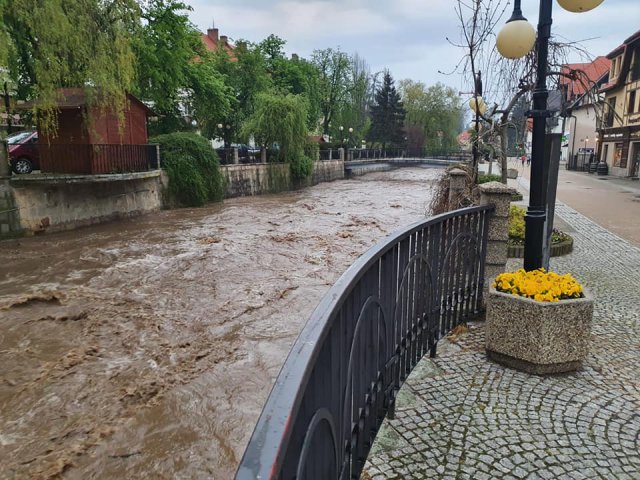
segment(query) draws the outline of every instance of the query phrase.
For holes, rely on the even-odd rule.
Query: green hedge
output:
[[[167,172],[169,179],[169,193],[181,206],[201,206],[210,201],[219,201],[223,199],[225,187],[217,155],[206,139],[194,133],[186,132],[177,132],[157,136],[150,139],[148,143],[156,143],[160,145],[161,159],[161,166]]]
[[[486,183],[494,181],[501,182],[501,177],[500,175],[490,174],[480,174],[478,177],[478,182],[476,183],[481,184]]]

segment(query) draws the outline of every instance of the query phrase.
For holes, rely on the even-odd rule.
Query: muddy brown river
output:
[[[0,474],[0,478],[128,479],[133,478],[176,479],[231,479],[273,382],[295,338],[324,293],[360,254],[389,232],[425,216],[433,182],[440,170],[412,168],[319,185],[297,192],[229,200],[203,208],[165,211],[135,219],[78,230],[0,243]]]

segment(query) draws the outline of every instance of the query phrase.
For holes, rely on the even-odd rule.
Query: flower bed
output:
[[[507,243],[508,247],[507,256],[510,258],[524,258],[524,252],[525,222],[524,220],[526,209],[514,205],[510,207],[509,214],[509,238]],[[551,240],[550,252],[550,256],[554,257],[568,254],[572,252],[574,240],[571,236],[557,229],[553,229]]]
[[[592,322],[593,302],[585,293],[581,285],[570,275],[560,275],[542,270],[530,272],[519,271],[499,275],[489,292],[487,300],[486,349],[489,358],[500,363],[529,373],[542,374],[565,372],[579,369],[587,355]]]

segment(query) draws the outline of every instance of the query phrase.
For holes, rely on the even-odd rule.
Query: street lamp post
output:
[[[546,216],[546,187],[544,182],[546,162],[545,153],[546,120],[551,114],[547,108],[548,91],[547,86],[549,40],[551,35],[552,15],[552,0],[540,0],[539,17],[537,32],[537,59],[536,82],[533,94],[533,108],[528,115],[533,118],[532,155],[532,163],[530,181],[530,196],[529,205],[525,219],[525,237],[524,268],[528,271],[543,267],[543,251]],[[513,15],[497,36],[497,49],[506,58],[519,58],[527,54],[536,43],[535,36],[531,34],[533,28],[522,15],[521,0],[515,0]],[[604,0],[557,0],[562,7],[572,12],[584,12],[596,7]]]

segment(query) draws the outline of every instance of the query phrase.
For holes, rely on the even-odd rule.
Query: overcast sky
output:
[[[438,70],[451,71],[462,56],[460,50],[448,44],[445,37],[459,38],[459,28],[454,10],[455,0],[184,0],[194,8],[190,15],[192,22],[204,32],[214,23],[222,35],[226,35],[231,39],[245,39],[258,42],[273,32],[287,41],[285,49],[288,54],[295,53],[308,58],[314,49],[338,47],[349,53],[357,52],[365,58],[374,72],[388,67],[395,79],[409,78],[431,84],[440,81],[457,89],[461,89],[461,77],[438,74]],[[554,33],[570,40],[590,40],[583,42],[593,56],[606,55],[626,38],[640,29],[640,0],[606,0],[597,9],[581,14],[567,13],[554,2]],[[523,0],[523,13],[532,24],[537,25],[539,2],[535,0]]]

